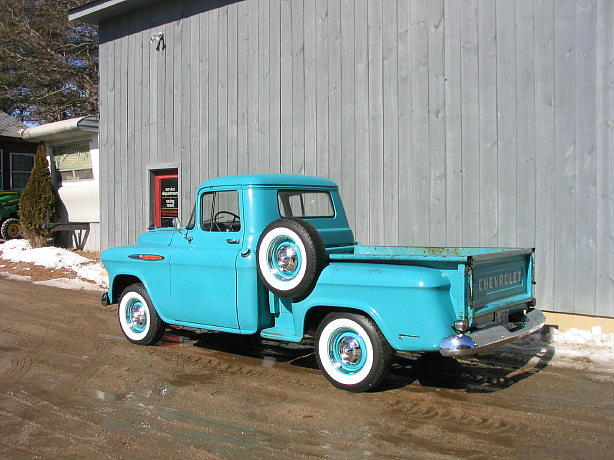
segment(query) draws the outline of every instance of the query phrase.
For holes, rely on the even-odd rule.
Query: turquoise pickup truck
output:
[[[355,392],[374,389],[385,379],[396,351],[434,351],[453,357],[474,354],[539,330],[544,322],[544,315],[535,308],[533,249],[488,248],[431,248],[364,246],[355,243],[336,184],[326,178],[275,174],[220,177],[207,181],[197,188],[194,210],[186,227],[153,228],[138,237],[137,245],[107,249],[100,255],[109,277],[109,291],[102,296],[103,304],[118,304],[119,325],[129,342],[150,346],[160,340],[168,324],[240,334],[258,334],[269,339],[297,342],[313,336],[316,360],[323,374],[336,387]]]

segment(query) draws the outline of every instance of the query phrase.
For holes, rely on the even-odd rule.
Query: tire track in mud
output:
[[[40,448],[53,456],[54,449],[61,448],[66,456],[66,449],[79,444],[88,446],[91,455],[96,457],[105,456],[99,449],[106,445],[99,426],[87,419],[73,412],[70,407],[64,407],[51,392],[21,389],[11,394],[10,399],[3,401],[4,422],[0,427],[0,432],[10,448],[14,445],[24,442],[21,438],[19,443],[11,442],[11,426],[20,426],[20,433],[28,433],[27,437],[36,441]],[[55,428],[52,421],[63,420],[61,429]],[[38,454],[42,453],[39,449]]]
[[[324,385],[327,389],[329,384],[318,371],[311,372],[306,368],[298,372],[289,371],[286,366],[292,362],[284,362],[284,367],[260,367],[262,361],[258,358],[253,358],[253,363],[246,363],[244,358],[240,363],[233,362],[233,355],[229,354],[226,361],[224,356],[212,356],[208,353],[218,353],[218,351],[205,348],[204,345],[196,346],[189,343],[185,343],[180,346],[167,348],[157,347],[146,348],[145,354],[161,356],[173,361],[171,368],[174,372],[181,371],[203,376],[213,375],[226,377],[239,376],[251,379],[260,385],[265,382],[279,388],[304,389],[306,395],[321,391]],[[487,439],[493,436],[500,437],[510,435],[514,430],[514,426],[500,419],[484,415],[476,416],[468,416],[460,411],[450,411],[446,404],[429,401],[427,397],[408,389],[404,392],[404,396],[410,393],[411,403],[401,399],[395,399],[391,402],[385,393],[368,394],[367,398],[375,397],[378,402],[388,401],[387,411],[404,414],[401,423],[403,427],[415,429],[427,425],[435,425],[445,430],[447,426],[461,423],[471,425],[471,429],[462,431]],[[400,431],[395,435],[393,430],[382,430],[381,442],[403,445],[408,443],[406,432]],[[284,394],[273,392],[279,404],[287,399]],[[443,455],[447,454],[446,449],[442,444],[439,454]],[[420,441],[420,437],[416,436],[414,441]],[[358,394],[353,398],[362,398]],[[203,383],[201,379],[195,383]],[[394,436],[399,437],[395,442]]]
[[[401,399],[395,398],[387,403],[387,412],[404,425],[415,429],[427,424],[432,424],[443,427],[459,427],[459,432],[482,436],[505,435],[513,434],[517,430],[517,425],[504,420],[503,417],[486,414],[483,408],[469,412],[465,406],[461,408],[454,404],[450,404],[450,399],[438,400],[433,400],[433,394],[412,393],[408,398]]]
[[[0,359],[0,365],[2,369],[6,366],[6,370],[0,374],[5,385],[20,382],[37,363],[29,355],[37,356],[37,352],[43,342],[43,336],[36,334],[29,336],[27,343],[27,348],[15,347],[11,347],[3,350]]]
[[[483,456],[489,452],[505,458],[514,453],[514,440],[518,426],[505,420],[503,416],[497,415],[480,407],[469,407],[465,404],[458,406],[454,403],[433,399],[434,394],[410,393],[401,400],[396,396],[381,402],[383,406],[383,416],[389,420],[388,426],[375,434],[376,438],[398,445],[420,445],[432,454],[436,452],[438,457],[453,456],[451,458]],[[479,451],[475,450],[479,445]]]
[[[304,372],[293,372],[284,367],[293,365],[290,361],[277,366],[266,367],[258,363],[263,361],[254,357],[254,363],[234,363],[208,354],[208,349],[182,346],[162,351],[163,355],[170,360],[177,361],[176,368],[182,369],[181,373],[204,374],[211,374],[223,376],[243,376],[273,383],[301,387],[318,388],[323,378],[319,371],[312,372],[307,368],[303,368]],[[151,354],[160,354],[161,347],[155,347],[147,351]]]
[[[80,390],[99,374],[100,370],[100,365],[107,360],[104,353],[100,353],[104,337],[100,334],[90,334],[91,340],[85,341],[88,345],[87,349],[80,350],[81,357],[86,357],[81,366],[71,375],[67,377],[67,390],[74,392]],[[83,324],[79,326],[88,331],[88,326],[92,320],[92,312],[84,310],[78,307],[70,313],[76,313],[80,318]],[[97,309],[93,316],[99,316],[101,312]],[[83,345],[84,341],[80,341],[78,345]]]
[[[18,356],[20,355],[13,356],[3,355],[0,359],[0,369],[5,369],[0,375],[5,383],[13,382],[19,379],[20,377],[28,372],[32,365],[32,359],[26,356]]]
[[[82,365],[71,375],[67,376],[67,391],[75,392],[84,386],[96,376],[100,369],[96,365],[100,360],[99,356],[100,342],[99,337],[94,343],[85,356],[87,356]]]

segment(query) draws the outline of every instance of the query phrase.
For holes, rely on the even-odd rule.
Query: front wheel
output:
[[[388,374],[394,353],[387,341],[377,326],[371,319],[361,315],[352,313],[330,313],[321,323],[316,334],[315,354],[319,368],[330,382],[338,388],[354,392],[373,390],[382,383]]]
[[[118,313],[120,326],[125,336],[130,342],[141,345],[151,345],[157,343],[163,335],[166,327],[165,323],[160,319],[145,289],[142,284],[138,283],[129,286],[122,292],[119,304]]]

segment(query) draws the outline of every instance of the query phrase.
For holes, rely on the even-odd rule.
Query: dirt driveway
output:
[[[0,456],[157,457],[239,458],[324,457],[328,458],[373,457],[405,458],[409,457],[608,458],[614,449],[614,386],[609,376],[548,367],[549,351],[528,363],[486,362],[470,359],[459,363],[414,356],[398,357],[390,383],[382,392],[356,395],[335,389],[320,375],[308,345],[286,345],[252,337],[170,330],[159,347],[138,347],[124,340],[117,324],[115,307],[99,307],[97,293],[69,291],[0,278]]]

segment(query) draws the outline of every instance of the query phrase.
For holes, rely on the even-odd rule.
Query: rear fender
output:
[[[436,350],[441,338],[453,333],[451,326],[457,316],[450,300],[450,282],[437,270],[421,267],[348,263],[333,263],[324,269],[314,290],[309,297],[300,302],[291,305],[294,318],[295,335],[301,337],[329,312],[338,311],[359,312],[371,318],[378,326],[392,347],[398,350]]]

